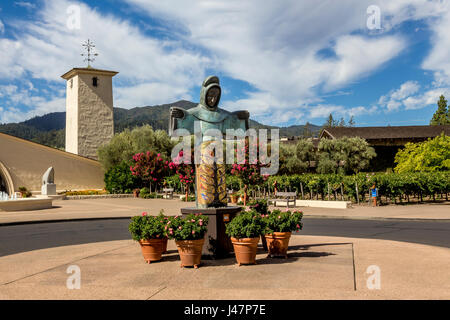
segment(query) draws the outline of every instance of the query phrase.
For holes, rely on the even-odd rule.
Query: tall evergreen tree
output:
[[[430,125],[443,125],[450,124],[450,116],[449,112],[447,105],[447,101],[443,95],[441,95],[438,102],[437,101],[438,107],[432,118],[430,122]]]
[[[353,127],[355,125],[354,116],[351,116],[348,122],[348,127]]]
[[[330,113],[328,118],[325,124],[324,123],[324,127],[328,127],[326,128],[332,127],[336,127],[338,123],[333,117],[331,113]]]
[[[308,122],[306,122],[305,126],[304,124],[303,132],[302,134],[304,138],[307,138],[312,137],[312,133],[311,128],[310,130],[311,124]]]

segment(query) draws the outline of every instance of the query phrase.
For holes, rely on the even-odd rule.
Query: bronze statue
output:
[[[200,127],[202,135],[202,141],[200,141],[201,159],[200,163],[196,163],[196,194],[197,208],[222,207],[227,207],[227,199],[225,179],[225,164],[216,162],[212,163],[205,160],[215,156],[209,153],[208,145],[216,139],[208,135],[207,129],[218,129],[224,136],[227,129],[241,129],[245,132],[248,128],[248,123],[249,115],[248,111],[237,111],[231,113],[222,109],[218,108],[221,95],[221,90],[218,76],[209,76],[203,82],[200,95],[200,103],[195,107],[187,110],[173,106],[170,111],[170,124],[169,133],[171,136],[175,129],[182,128],[187,130],[194,135],[195,122]]]

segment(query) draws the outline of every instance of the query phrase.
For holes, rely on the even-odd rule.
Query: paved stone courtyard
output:
[[[144,262],[138,244],[130,240],[105,242],[40,250],[7,256],[0,258],[0,299],[212,299],[448,299],[450,295],[450,269],[450,249],[392,241],[310,236],[292,236],[288,259],[269,259],[260,246],[257,257],[257,265],[237,267],[234,257],[221,260],[204,260],[200,269],[182,268],[173,241],[169,241],[168,252],[161,261],[149,265]],[[371,265],[378,265],[381,271],[381,290],[368,290],[366,269]],[[72,265],[79,266],[81,271],[81,288],[70,290],[66,287],[67,268]]]

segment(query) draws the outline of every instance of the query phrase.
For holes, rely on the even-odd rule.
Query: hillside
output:
[[[65,112],[54,112],[18,123],[0,124],[0,132],[8,134],[49,146],[63,149],[65,144]],[[127,128],[132,128],[146,124],[150,125],[155,129],[168,130],[169,114],[170,107],[175,106],[188,109],[196,106],[198,104],[188,101],[182,100],[174,103],[154,106],[137,107],[130,109],[114,108],[114,115],[115,133],[120,132]],[[280,127],[265,125],[250,119],[250,127],[258,129],[261,128],[280,128],[280,136],[303,136],[304,125],[295,125],[287,127]],[[309,129],[316,136],[320,130],[321,126],[310,125]]]

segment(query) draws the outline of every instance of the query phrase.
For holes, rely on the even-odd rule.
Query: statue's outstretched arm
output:
[[[180,120],[184,119],[186,114],[186,110],[183,109],[178,107],[171,107],[170,109],[169,128],[169,136],[172,136],[173,132],[177,129],[178,129],[178,120]]]
[[[249,118],[249,112],[245,110],[241,110],[239,111],[231,112],[239,118],[237,119],[244,120],[248,120]]]
[[[171,120],[173,118],[183,119],[185,116],[186,110],[182,109],[184,108],[175,107],[171,107],[170,110],[170,116]]]
[[[241,128],[244,127],[243,129],[246,130],[250,129],[249,128],[249,112],[245,110],[240,110],[238,111],[232,112],[233,115],[237,117],[237,119],[239,119],[241,123]]]

